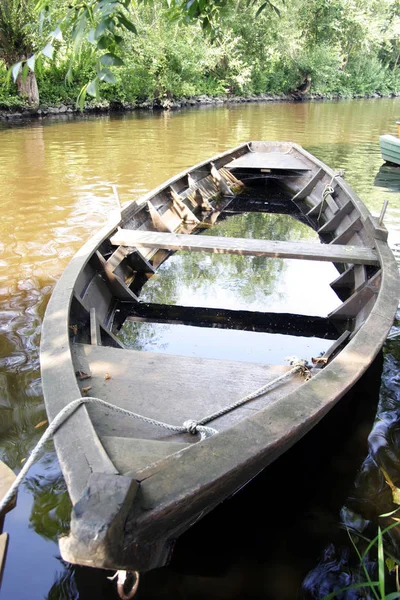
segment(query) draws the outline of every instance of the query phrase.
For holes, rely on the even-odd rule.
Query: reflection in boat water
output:
[[[328,285],[335,278],[337,273],[332,265],[315,262],[287,260],[270,260],[266,257],[225,254],[202,254],[186,252],[179,252],[168,259],[144,286],[141,295],[142,302],[150,303],[254,311],[263,311],[324,316],[338,306],[339,301]],[[145,322],[139,319],[126,321],[120,333],[120,338],[126,346],[135,349],[201,357],[283,364],[286,357],[296,355],[311,361],[312,356],[317,356],[330,346],[329,339],[315,336],[310,338],[263,333],[255,333],[250,322],[246,331],[220,330],[210,327],[203,329],[186,325]],[[297,215],[256,213],[235,214],[245,203],[249,210],[253,209],[254,189],[239,197],[212,229],[206,230],[208,235],[288,241],[319,241],[315,232],[297,219]],[[269,190],[268,205],[277,200],[274,190]],[[287,212],[289,201],[281,198],[281,212]],[[289,289],[296,289],[296,295],[287,294]],[[308,293],[312,281],[313,295]]]

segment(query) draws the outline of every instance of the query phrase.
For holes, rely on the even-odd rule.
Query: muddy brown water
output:
[[[39,348],[41,322],[52,288],[73,254],[89,236],[103,224],[117,205],[110,186],[116,183],[122,203],[138,197],[182,169],[246,140],[285,140],[297,142],[333,168],[345,168],[347,179],[375,216],[386,198],[390,201],[385,221],[390,232],[389,241],[396,254],[400,243],[400,174],[383,168],[377,139],[381,133],[395,133],[400,107],[399,99],[375,99],[332,102],[288,104],[253,104],[185,110],[173,113],[147,113],[0,124],[0,208],[1,214],[0,269],[0,455],[16,472],[39,438],[44,426],[36,427],[46,419],[40,383]],[[176,560],[169,569],[162,569],[145,577],[138,597],[151,598],[322,597],[322,582],[332,581],[332,573],[319,565],[329,562],[342,565],[349,578],[347,560],[328,539],[341,519],[339,513],[328,516],[332,526],[311,553],[313,559],[305,564],[303,559],[310,525],[310,500],[317,481],[300,482],[302,501],[296,488],[288,508],[281,498],[274,508],[278,516],[267,519],[257,520],[243,520],[241,511],[266,514],[259,495],[270,494],[271,479],[240,495],[176,547]],[[61,561],[56,537],[67,530],[70,506],[51,442],[44,455],[30,473],[19,493],[17,508],[7,516],[5,530],[10,533],[10,543],[0,597],[17,599],[115,598],[114,587],[100,572],[72,568]],[[271,272],[263,262],[223,264],[223,269],[208,262],[185,265],[192,278],[170,277],[187,259],[177,256],[165,269],[147,295],[153,302],[168,297],[171,302],[191,304],[195,295],[198,305],[209,305],[211,300],[231,308],[285,306],[288,312],[327,314],[336,301],[332,297],[322,299],[309,283],[330,273],[304,270],[288,261]],[[383,379],[385,398],[384,413],[396,433],[398,386],[396,378],[398,346],[394,339],[387,352]],[[287,217],[259,215],[250,222],[239,218],[230,228],[256,227],[277,232],[280,239],[309,238],[298,222],[288,223]],[[192,342],[194,336],[175,328],[140,332],[148,348],[171,352]],[[378,476],[367,481],[369,497],[386,493]],[[196,352],[202,354],[216,342],[198,335]],[[268,349],[279,363],[287,349],[269,341]],[[236,333],[225,341],[225,349],[245,346]],[[326,468],[318,473],[334,489],[339,487]],[[291,527],[293,512],[304,514],[300,528]],[[135,330],[126,333],[134,345],[140,337]],[[310,573],[307,592],[300,591],[303,579]],[[210,295],[210,283],[218,283],[218,291]],[[322,348],[309,348],[310,340],[303,344],[313,353]],[[279,554],[278,564],[271,556]],[[290,471],[297,470],[292,461]]]

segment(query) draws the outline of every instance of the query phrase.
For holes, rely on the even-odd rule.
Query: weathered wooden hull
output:
[[[383,160],[389,163],[400,165],[400,138],[387,134],[380,136],[380,147]]]
[[[165,307],[142,306],[138,298],[142,284],[172,252],[184,248],[194,251],[235,253],[334,262],[340,275],[331,285],[343,303],[324,322],[328,337],[337,339],[306,383],[297,375],[269,393],[268,398],[252,400],[252,410],[241,407],[208,424],[219,432],[201,441],[187,433],[173,434],[125,418],[94,406],[81,406],[55,434],[55,444],[73,505],[70,535],[59,540],[63,558],[69,562],[109,569],[147,570],[166,564],[173,541],[197,520],[255,476],[314,427],[367,370],[384,343],[397,308],[399,292],[398,269],[386,240],[388,235],[342,178],[296,144],[251,142],[217,156],[169,180],[139,202],[131,204],[86,243],[69,264],[53,293],[44,319],[41,350],[42,379],[47,411],[51,421],[65,405],[84,394],[83,388],[90,387],[90,395],[152,418],[178,425],[189,418],[198,421],[213,408],[224,407],[286,372],[287,367],[162,355],[124,349],[115,335],[126,315],[152,315],[152,319],[191,319],[187,311],[165,315]],[[323,244],[274,243],[264,240],[245,240],[194,235],[214,213],[208,212],[208,202],[228,202],[226,186],[240,188],[239,180],[257,178],[279,177],[308,224],[316,228]],[[280,327],[256,312],[254,322],[257,327]],[[208,310],[201,318],[221,326],[221,317]],[[211,391],[204,389],[203,381],[212,381]],[[247,314],[237,315],[239,329]],[[199,207],[202,202],[204,211],[199,223]]]

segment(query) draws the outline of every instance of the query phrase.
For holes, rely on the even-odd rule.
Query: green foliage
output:
[[[35,31],[34,27],[31,23],[35,22],[34,4],[33,0],[26,0],[22,2],[19,0],[0,0],[0,58],[9,66],[23,57],[27,57],[35,51]]]
[[[79,93],[83,85],[94,76],[93,66],[88,63],[81,64],[80,68],[72,71],[73,75],[72,82],[66,81],[66,74],[69,66],[66,61],[58,65],[43,69],[38,76],[38,84],[40,91],[41,103],[50,106],[55,106],[61,104],[74,104]]]
[[[392,512],[380,516],[384,518],[392,517],[394,522],[393,522],[382,530],[379,525],[377,534],[366,546],[362,553],[359,548],[360,542],[366,541],[366,539],[347,529],[350,540],[357,555],[363,572],[364,581],[358,582],[335,591],[325,596],[322,600],[333,600],[340,597],[343,592],[362,588],[371,592],[373,598],[377,600],[394,600],[400,598],[400,591],[386,593],[387,585],[387,574],[394,570],[398,570],[400,563],[400,559],[396,558],[389,550],[390,546],[390,538],[387,537],[393,529],[399,527],[399,522],[398,518],[392,516],[398,512],[398,508]],[[370,552],[376,550],[377,559],[378,581],[373,580],[366,565]]]
[[[400,88],[400,18],[395,0],[294,0],[290,3],[281,1],[273,4],[260,0],[193,0],[123,0],[88,0],[57,4],[52,0],[42,3],[42,34],[37,33],[30,23],[35,21],[28,9],[24,13],[18,0],[0,0],[0,29],[2,8],[12,6],[19,25],[14,29],[16,40],[18,27],[30,43],[25,45],[26,54],[18,54],[14,75],[28,69],[36,70],[42,104],[71,103],[79,96],[82,105],[86,98],[103,96],[108,101],[130,104],[145,100],[166,102],[172,98],[205,94],[212,96],[272,93],[290,93],[311,76],[311,92],[339,96],[364,95],[397,92]],[[14,87],[1,84],[0,97],[3,104],[13,104]],[[29,58],[27,51],[36,47],[42,48]],[[47,38],[42,37],[46,29],[51,32]],[[25,0],[31,8],[33,0]]]
[[[375,92],[386,93],[397,89],[396,79],[398,78],[398,69],[394,72],[389,71],[389,69],[383,66],[376,56],[372,55],[367,61],[364,56],[358,54],[349,60],[346,71],[348,76],[348,85],[351,92],[362,95],[374,93]]]
[[[16,110],[22,108],[24,104],[20,97],[18,97],[16,90],[15,85],[9,82],[7,76],[7,68],[5,64],[0,59],[0,110]]]

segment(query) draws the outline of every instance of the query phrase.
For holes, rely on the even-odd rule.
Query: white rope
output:
[[[335,191],[335,189],[332,185],[334,180],[338,177],[342,177],[346,174],[344,170],[338,170],[340,171],[334,173],[331,179],[330,183],[326,184],[323,190],[322,195],[322,201],[319,213],[317,218],[317,222],[320,219],[324,205],[328,196],[332,195]]]
[[[148,418],[95,397],[82,397],[72,401],[61,410],[51,422],[28,458],[17,477],[0,503],[0,514],[12,499],[22,481],[42,450],[45,444],[54,434],[61,425],[81,406],[85,404],[97,404],[131,418],[177,433],[183,433],[200,434],[200,441],[219,432],[215,429],[204,425],[231,411],[249,401],[264,394],[273,387],[285,380],[297,372],[308,376],[309,372],[306,361],[293,358],[289,361],[293,368],[262,387],[251,393],[234,403],[198,421],[192,420],[185,421],[182,426],[171,425],[154,419]]]
[[[72,401],[61,410],[51,422],[28,458],[23,467],[6,494],[0,502],[0,514],[8,504],[15,494],[19,486],[27,473],[36,460],[46,443],[63,423],[83,404],[98,404],[121,414],[165,429],[177,433],[200,433],[200,442],[208,436],[217,433],[217,430],[210,427],[205,427],[200,425],[193,429],[193,421],[187,421],[181,426],[176,426],[152,419],[122,408],[95,397],[83,397]]]
[[[202,419],[198,421],[193,421],[193,427],[201,426],[225,414],[251,400],[266,393],[268,391],[277,385],[290,377],[297,372],[300,372],[305,375],[309,375],[309,371],[307,367],[307,361],[298,359],[294,357],[295,358],[290,359],[290,364],[294,367],[262,387],[251,393],[234,403]]]

